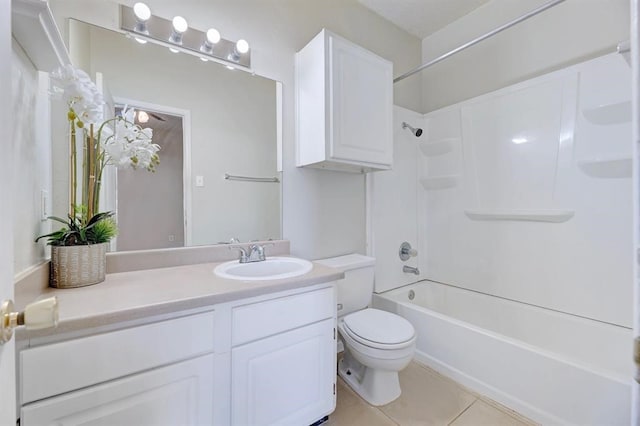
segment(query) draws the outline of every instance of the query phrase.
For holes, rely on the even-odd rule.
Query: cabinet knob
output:
[[[23,312],[14,312],[14,305],[12,300],[5,300],[0,307],[0,344],[6,343],[12,338],[14,329],[19,326],[24,326],[28,330],[36,330],[45,328],[56,327],[58,323],[58,302],[56,297],[52,297],[28,304]]]

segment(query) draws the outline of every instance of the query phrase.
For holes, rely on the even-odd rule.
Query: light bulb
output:
[[[174,48],[170,48],[172,47],[169,48],[170,52],[175,53],[179,53],[179,50]]]
[[[149,120],[149,115],[144,111],[138,111],[137,116],[139,122],[142,123],[147,123]]]
[[[229,70],[234,70],[236,69],[232,66],[226,65],[225,67]]]
[[[212,28],[208,30],[206,34],[207,40],[209,43],[214,44],[218,43],[220,41],[221,37],[220,32],[215,29]]]
[[[181,34],[188,30],[188,26],[187,22],[183,17],[179,16],[175,16],[172,21],[173,28],[176,32]]]
[[[204,62],[208,62],[208,59],[203,57],[200,57],[199,59]]]
[[[238,53],[242,54],[247,53],[249,49],[249,45],[247,41],[243,39],[241,39],[237,41],[236,45],[236,49]]]
[[[147,42],[148,41],[139,37],[134,37],[135,41],[136,41],[141,44],[146,44]]]
[[[138,2],[134,4],[133,8],[134,14],[138,20],[144,22],[151,18],[151,13],[150,9],[146,4],[141,2]]]

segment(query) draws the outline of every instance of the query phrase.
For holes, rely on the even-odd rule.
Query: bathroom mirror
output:
[[[154,128],[154,142],[160,145],[160,164],[155,174],[140,170],[114,170],[111,176],[102,176],[107,188],[102,195],[107,198],[100,210],[117,210],[120,236],[115,241],[115,250],[133,250],[222,243],[234,238],[243,241],[281,239],[281,174],[278,168],[278,98],[279,84],[271,80],[182,53],[173,53],[166,47],[150,43],[142,44],[120,33],[74,20],[69,20],[69,49],[73,64],[87,72],[94,79],[99,72],[98,87],[104,87],[105,100],[115,108],[127,105],[144,112],[140,126]],[[65,216],[68,204],[67,138],[64,104],[53,101],[52,112],[54,144],[53,214]]]

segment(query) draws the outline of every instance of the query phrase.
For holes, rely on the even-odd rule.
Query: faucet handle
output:
[[[231,250],[234,249],[239,250],[240,254],[239,262],[242,263],[246,263],[248,260],[248,256],[247,251],[244,247],[237,245],[231,245],[227,247]]]
[[[399,256],[402,261],[406,261],[411,257],[416,257],[418,253],[417,250],[411,247],[411,244],[405,241],[401,245],[399,251]]]
[[[250,249],[254,249],[264,251],[264,248],[270,246],[274,246],[274,243],[270,243],[258,244],[257,243],[250,246]]]
[[[249,258],[250,260],[259,261],[264,261],[266,258],[264,251],[265,246],[271,246],[275,244],[271,243],[266,243],[264,244],[254,244],[250,246],[250,251]]]

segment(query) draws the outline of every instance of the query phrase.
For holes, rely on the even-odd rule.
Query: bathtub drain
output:
[[[410,290],[408,294],[408,296],[409,300],[413,300],[415,297],[415,292],[414,290]]]

